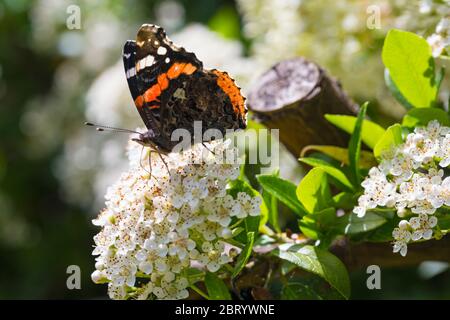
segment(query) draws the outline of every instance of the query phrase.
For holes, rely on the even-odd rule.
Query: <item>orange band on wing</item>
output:
[[[167,72],[168,78],[170,79],[174,79],[178,77],[182,72],[186,64],[184,63],[174,63],[169,69]]]
[[[144,101],[143,96],[138,96],[135,100],[135,105],[140,108],[141,107],[143,106]]]
[[[244,99],[234,81],[227,73],[216,70],[212,70],[214,74],[216,74],[218,78],[217,81],[218,86],[228,95],[233,106],[235,113],[244,116],[246,112],[244,104]]]
[[[151,102],[157,99],[161,93],[161,89],[159,85],[160,84],[154,84],[150,89],[146,90],[143,96],[145,102]]]
[[[157,79],[157,83],[152,86],[144,92],[144,94],[136,98],[135,103],[138,108],[143,107],[144,103],[150,103],[156,101],[160,102],[158,98],[162,91],[169,87],[169,81],[176,78],[182,74],[190,75],[196,71],[198,67],[196,67],[190,63],[174,63],[169,69],[166,73],[160,74]],[[154,104],[148,107],[152,109],[159,108],[159,104]]]
[[[187,75],[190,75],[196,71],[198,69],[195,66],[190,63],[187,63],[183,69],[183,73]]]
[[[167,77],[166,73],[164,73],[160,75],[157,80],[158,84],[159,85],[161,90],[163,90],[167,88],[169,84],[169,79]]]

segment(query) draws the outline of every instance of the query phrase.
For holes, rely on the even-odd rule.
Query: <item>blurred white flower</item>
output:
[[[450,45],[450,16],[446,16],[448,17],[443,17],[437,25],[434,33],[426,39],[432,48],[432,52],[434,57],[439,57]],[[450,7],[450,2],[449,5]]]
[[[96,270],[92,275],[93,282],[109,282],[108,291],[111,298],[116,299],[134,298],[139,299],[155,298],[160,299],[182,299],[188,296],[188,282],[186,274],[193,261],[202,264],[211,272],[215,272],[232,260],[225,247],[225,241],[231,237],[230,225],[233,217],[232,208],[239,204],[239,219],[252,215],[258,215],[261,200],[241,192],[234,198],[226,193],[227,183],[237,178],[239,174],[239,164],[225,164],[217,163],[216,156],[230,151],[236,155],[238,151],[227,141],[223,142],[219,141],[210,143],[209,148],[215,153],[207,152],[201,144],[195,145],[189,150],[182,153],[171,153],[165,158],[168,169],[158,157],[149,158],[148,150],[142,154],[142,146],[130,141],[128,150],[130,165],[129,170],[123,173],[118,182],[109,187],[106,196],[106,207],[92,223],[103,228],[94,238],[95,244],[93,254],[98,256],[96,260]],[[149,176],[149,161],[152,162],[152,177]],[[218,175],[217,172],[228,172],[228,175]],[[223,166],[227,167],[226,171],[221,170]],[[145,281],[136,282],[137,278]]]
[[[382,40],[390,28],[396,28],[428,35],[429,31],[434,29],[441,18],[450,16],[450,1],[433,0],[417,1],[391,0],[376,0],[368,1],[348,0],[334,1],[318,0],[312,1],[290,0],[238,0],[237,3],[243,18],[243,30],[245,35],[252,40],[251,53],[255,60],[266,68],[284,59],[299,55],[303,56],[317,63],[342,82],[344,88],[354,97],[367,100],[377,99],[383,111],[394,116],[401,117],[403,110],[389,98],[383,77],[384,66],[379,58],[381,54]],[[376,14],[380,23],[374,28],[368,28],[369,21]],[[376,13],[368,12],[368,6],[377,8]]]
[[[266,71],[251,58],[244,57],[243,48],[242,44],[236,40],[225,39],[218,34],[210,30],[206,27],[200,24],[190,24],[177,33],[170,37],[173,41],[187,50],[195,53],[198,59],[202,61],[206,69],[214,69],[225,70],[235,79],[237,84],[243,88],[244,94],[250,82],[256,78],[261,72]]]

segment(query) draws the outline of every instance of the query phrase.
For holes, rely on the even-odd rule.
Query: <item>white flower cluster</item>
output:
[[[441,125],[435,120],[429,122],[427,127],[418,127],[407,136],[405,143],[383,154],[381,162],[378,167],[374,167],[369,171],[369,175],[363,182],[364,194],[358,198],[358,204],[353,211],[360,217],[364,216],[367,210],[382,207],[395,208],[400,217],[415,215],[408,221],[402,220],[392,234],[395,240],[394,251],[406,255],[408,242],[422,239],[429,240],[433,234],[433,228],[438,224],[435,216],[436,210],[444,206],[450,206],[450,177],[444,171],[450,164],[450,128]]]
[[[225,247],[225,240],[232,236],[230,224],[249,215],[256,216],[260,214],[261,199],[242,192],[238,193],[235,198],[227,194],[227,183],[239,177],[239,165],[236,160],[239,151],[227,142],[214,142],[209,144],[208,150],[199,144],[182,153],[172,153],[165,157],[168,169],[155,153],[151,158],[152,174],[150,179],[148,151],[142,157],[142,147],[131,141],[129,152],[130,168],[128,172],[123,173],[119,181],[109,188],[106,195],[106,207],[92,223],[103,228],[94,238],[95,244],[93,255],[98,255],[92,278],[95,283],[108,283],[108,295],[114,299],[134,298],[139,299],[182,299],[188,297],[188,283],[187,270],[192,264],[203,265],[209,272],[216,272],[225,264],[231,262],[229,246]],[[224,161],[223,153],[228,155]]]
[[[432,52],[434,57],[439,57],[450,45],[450,17],[444,17],[438,24],[434,33],[426,39],[432,48]]]

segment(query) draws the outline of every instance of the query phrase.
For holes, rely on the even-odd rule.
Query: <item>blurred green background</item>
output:
[[[405,1],[240,0],[120,1],[1,0],[0,5],[0,160],[0,299],[28,298],[85,299],[106,298],[106,287],[92,283],[89,276],[94,269],[94,260],[91,254],[94,234],[98,231],[90,223],[100,209],[107,186],[116,179],[126,164],[124,148],[127,136],[98,134],[82,125],[86,119],[104,124],[135,128],[142,125],[129,94],[121,62],[122,45],[128,39],[133,39],[141,23],[156,23],[162,25],[173,39],[198,55],[206,65],[229,71],[246,92],[256,77],[277,61],[300,54],[320,64],[341,81],[346,91],[358,102],[369,100],[374,103],[369,115],[385,125],[400,117],[403,111],[389,95],[384,87],[380,50],[387,30],[396,27],[427,35],[433,32],[440,17],[450,14],[448,1]],[[370,291],[365,286],[366,272],[353,274],[353,298],[450,298],[450,273],[446,266],[428,264],[417,268],[382,270],[382,290]],[[70,265],[79,265],[82,272],[81,290],[68,290],[66,286],[66,268]],[[380,25],[374,29],[367,26],[369,5],[375,5],[380,14]],[[79,9],[80,29],[69,29],[67,23],[75,9]],[[290,160],[291,165],[283,174],[295,180],[296,163]]]

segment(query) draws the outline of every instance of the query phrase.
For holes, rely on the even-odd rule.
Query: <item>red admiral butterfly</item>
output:
[[[227,129],[244,129],[246,125],[246,118],[247,110],[244,104],[244,99],[234,81],[227,73],[215,69],[211,70],[204,69],[202,63],[194,54],[174,45],[172,41],[166,36],[164,29],[155,25],[143,24],[138,31],[136,41],[129,40],[125,43],[123,51],[123,59],[128,85],[136,107],[148,130],[133,140],[145,146],[149,146],[159,153],[169,153],[178,142],[171,139],[172,133],[175,129],[185,129],[190,132],[192,139],[191,144],[194,143],[194,121],[202,121],[202,132],[212,128],[219,129],[223,135]]]

